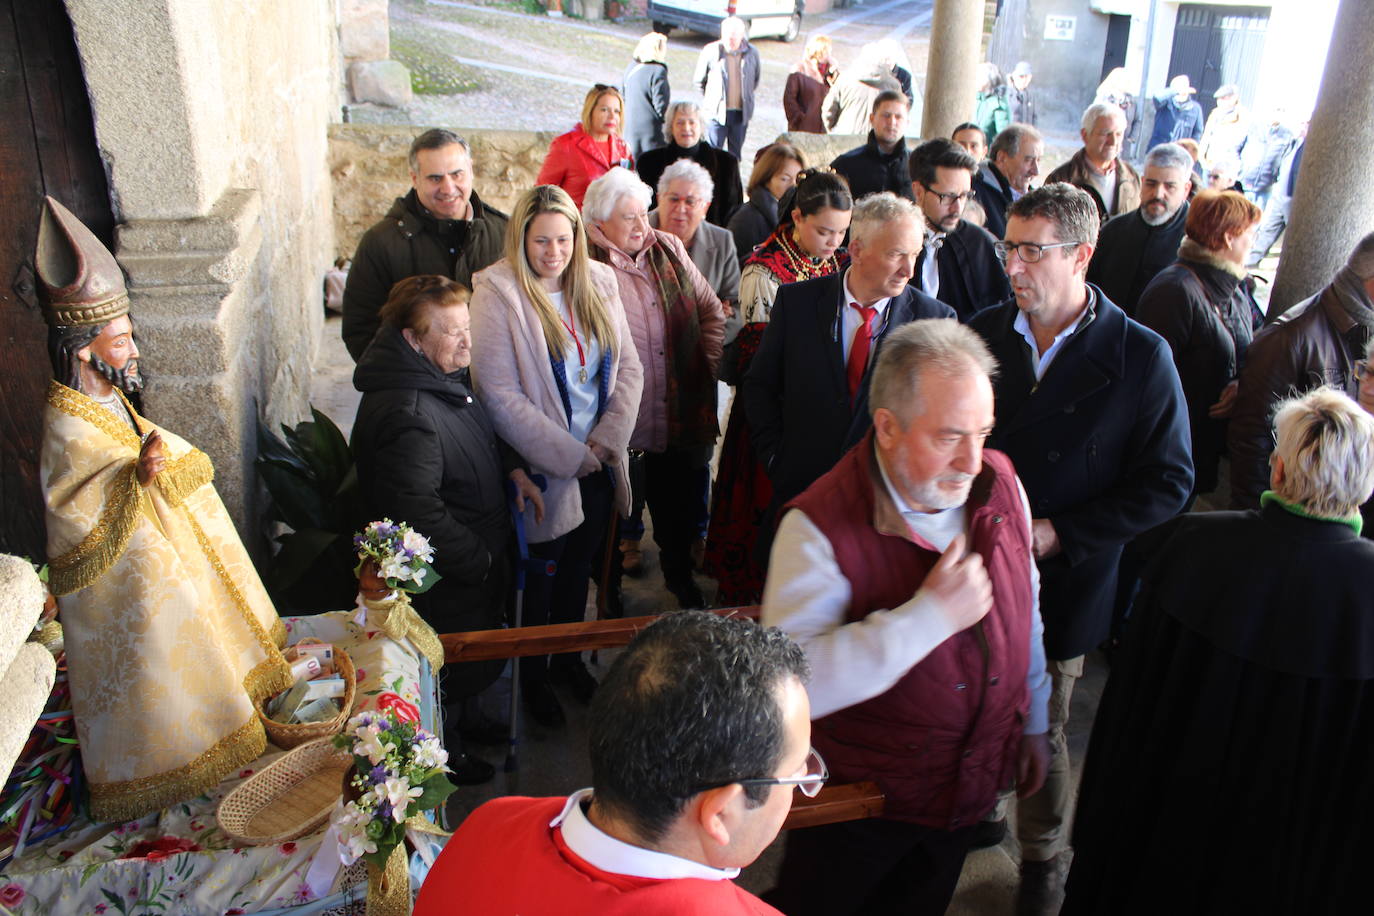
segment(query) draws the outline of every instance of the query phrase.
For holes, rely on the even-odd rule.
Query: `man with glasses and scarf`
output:
[[[1050,758],[1045,711],[1051,688],[1045,670],[1027,498],[1007,457],[982,447],[993,426],[993,358],[976,334],[952,318],[912,321],[889,334],[872,372],[868,404],[873,424],[856,447],[785,508],[775,539],[762,605],[762,621],[778,626],[802,644],[812,667],[813,740],[840,782],[874,780],[886,796],[883,817],[807,828],[790,834],[776,889],[764,898],[791,916],[873,913],[943,914],[979,825],[1004,788],[1037,791]]]
[[[997,421],[988,444],[1005,452],[1014,463],[1030,500],[1032,550],[1038,564],[1046,656],[1053,684],[1048,724],[1054,755],[1043,790],[1019,801],[1018,831],[1022,852],[1021,913],[1057,913],[1068,862],[1067,810],[1073,789],[1064,734],[1074,682],[1082,674],[1085,655],[1108,636],[1124,544],[1182,511],[1193,484],[1187,406],[1169,348],[1161,337],[1130,319],[1084,278],[1099,230],[1098,207],[1087,193],[1066,183],[1052,183],[1024,195],[1009,207],[1005,239],[996,245],[1012,287],[1014,298],[977,316],[970,326],[983,336],[1001,368],[995,383]]]
[[[780,631],[704,611],[668,614],[641,632],[613,665],[594,696],[589,715],[589,744],[594,786],[564,798],[499,798],[478,808],[462,823],[429,873],[415,907],[416,916],[455,912],[574,916],[662,913],[780,916],[777,911],[735,885],[732,879],[774,840],[791,807],[794,787],[814,797],[829,774],[810,745],[810,707],[804,682],[809,672],[803,651]]]
[[[970,186],[979,164],[974,157],[952,140],[937,138],[922,143],[913,150],[908,161],[912,197],[924,215],[924,245],[910,283],[929,295],[951,306],[961,321],[968,322],[979,310],[1004,300],[1010,293],[1010,288],[994,254],[994,236],[982,227],[970,223],[963,218],[965,208],[974,196]]]

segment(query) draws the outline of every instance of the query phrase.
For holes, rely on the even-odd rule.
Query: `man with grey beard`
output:
[[[1184,231],[1192,188],[1192,160],[1186,150],[1174,143],[1163,143],[1148,152],[1141,180],[1141,204],[1137,209],[1112,218],[1101,229],[1096,250],[1088,269],[1087,280],[1101,288],[1108,298],[1132,316],[1141,293],[1155,275],[1175,260]]]

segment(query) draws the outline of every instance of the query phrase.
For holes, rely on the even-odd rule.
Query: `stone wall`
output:
[[[385,214],[395,197],[402,195],[410,188],[406,158],[410,142],[427,128],[334,123],[329,129],[329,166],[333,181],[334,246],[337,255],[351,257],[362,234]],[[458,129],[472,147],[477,194],[488,204],[508,213],[519,195],[534,184],[554,133]],[[796,133],[779,137],[800,147],[809,164],[828,164],[836,155],[865,143],[866,137]],[[747,181],[750,168],[742,169],[742,180]]]
[[[240,0],[228,5],[180,0],[67,0],[92,103],[97,141],[109,173],[117,231],[116,256],[129,275],[132,310],[150,383],[143,402],[150,417],[205,450],[216,464],[217,486],[247,542],[260,544],[254,470],[256,419],[294,422],[305,415],[311,361],[321,322],[321,277],[331,258],[332,225],[326,127],[340,109],[338,40],[333,0]]]

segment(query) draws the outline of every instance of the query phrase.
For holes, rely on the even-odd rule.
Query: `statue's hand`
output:
[[[147,436],[142,445],[137,462],[136,475],[139,483],[146,487],[151,483],[154,477],[164,469],[166,462],[165,452],[162,440],[158,432],[154,431]]]
[[[379,567],[375,560],[370,558],[365,560],[359,573],[359,592],[365,599],[374,600],[380,600],[386,598],[392,591],[381,576]]]

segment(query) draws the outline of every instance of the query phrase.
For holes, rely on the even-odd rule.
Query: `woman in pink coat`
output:
[[[637,417],[642,381],[641,369],[612,269],[590,260],[582,220],[567,193],[554,186],[540,186],[526,192],[516,204],[509,223],[503,259],[475,276],[471,303],[473,348],[472,373],[476,393],[500,437],[523,457],[532,471],[548,478],[543,521],[534,521],[532,507],[524,507],[531,556],[556,563],[553,577],[530,575],[525,591],[523,624],[566,623],[583,619],[593,556],[606,540],[613,506],[624,516],[631,505],[625,453]],[[535,720],[550,728],[563,724],[563,711],[550,686],[550,678],[567,683],[578,700],[588,702],[597,684],[576,653],[552,658],[536,657],[521,660],[521,679],[526,705]]]
[[[580,208],[588,185],[615,166],[632,167],[633,159],[621,134],[624,118],[624,102],[617,88],[597,83],[588,93],[585,99],[580,123],[571,130],[554,139],[537,178],[537,183],[557,185],[570,195],[576,206]]]

